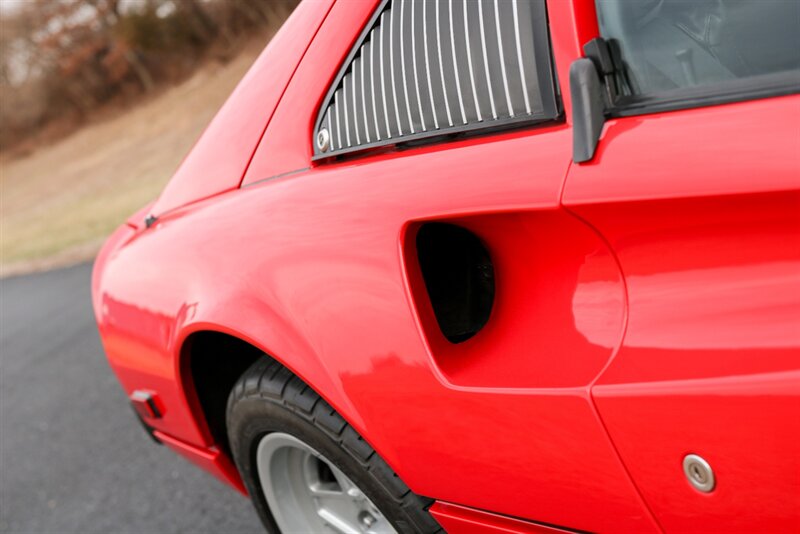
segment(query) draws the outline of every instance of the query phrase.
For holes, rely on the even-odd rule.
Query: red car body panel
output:
[[[163,432],[155,430],[152,436],[157,440],[178,454],[232,486],[246,496],[246,490],[235,466],[229,458],[215,447],[197,447],[175,438]]]
[[[190,202],[238,188],[253,154],[288,83],[301,60],[308,45],[330,9],[334,0],[315,0],[311,2],[305,2],[296,9],[276,34],[197,141],[151,209],[152,214],[159,215]]]
[[[532,523],[487,512],[439,501],[430,508],[430,512],[443,527],[446,532],[463,532],[473,534],[549,534],[568,533],[569,531],[550,526]]]
[[[334,4],[324,24],[309,47],[302,63],[298,68],[274,117],[274,127],[267,129],[256,152],[243,180],[243,185],[309,168],[312,154],[310,139],[319,106],[329,87],[363,28],[375,10],[376,2],[369,1],[339,1]]]
[[[766,533],[798,529],[800,500],[800,376],[798,369],[800,338],[800,151],[800,102],[793,96],[716,107],[619,119],[608,123],[596,157],[590,164],[572,166],[562,202],[598,229],[608,240],[624,272],[628,303],[628,317],[624,343],[592,390],[601,417],[640,490],[667,532],[748,532],[754,527],[745,509],[758,510],[760,526]],[[699,494],[688,485],[676,465],[686,453],[698,452],[712,464],[720,480],[718,491],[702,496],[702,507],[696,506]]]
[[[552,45],[566,122],[397,151],[390,146],[352,160],[311,162],[313,121],[328,87],[377,2],[304,2],[259,60],[199,142],[152,210],[160,218],[151,228],[123,226],[111,238],[95,263],[93,299],[104,348],[126,391],[152,390],[163,407],[163,417],[148,422],[166,444],[241,489],[238,473],[211,437],[191,381],[185,347],[194,332],[217,331],[243,339],[280,361],[311,386],[356,428],[415,492],[441,500],[431,511],[451,532],[542,532],[536,523],[597,532],[746,530],[749,509],[756,506],[765,528],[788,531],[800,526],[798,496],[800,308],[798,96],[610,120],[591,163],[572,165],[571,106],[565,80],[582,43],[598,34],[593,1],[548,1]],[[473,339],[452,346],[439,331],[416,259],[414,237],[422,221],[454,222],[474,232],[489,247],[499,283],[490,321]],[[679,463],[689,451],[705,455],[718,471],[719,489],[706,496],[688,486]],[[213,140],[230,127],[243,129],[217,144]]]

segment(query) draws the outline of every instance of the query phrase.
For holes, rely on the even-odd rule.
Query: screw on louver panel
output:
[[[348,58],[320,110],[314,134],[315,158],[347,153],[366,148],[485,128],[553,120],[558,114],[551,62],[544,0],[384,0]]]

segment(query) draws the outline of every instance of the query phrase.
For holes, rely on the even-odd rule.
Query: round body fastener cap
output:
[[[683,471],[690,485],[699,491],[706,493],[711,492],[715,486],[715,477],[712,469],[709,463],[701,457],[695,454],[687,454],[683,460]]]
[[[330,142],[330,137],[327,129],[323,128],[318,131],[317,137],[317,145],[318,149],[322,152],[326,152],[328,150]]]

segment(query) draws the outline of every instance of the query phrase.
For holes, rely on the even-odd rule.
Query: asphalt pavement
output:
[[[154,444],[137,423],[123,392],[105,360],[93,318],[90,300],[91,265],[87,264],[53,271],[0,280],[0,533],[159,533],[200,532],[220,533],[263,532],[249,500],[165,448]]]

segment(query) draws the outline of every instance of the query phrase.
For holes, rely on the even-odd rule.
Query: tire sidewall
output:
[[[399,505],[362,464],[333,437],[323,430],[285,406],[263,398],[242,398],[231,406],[228,424],[230,444],[233,456],[255,508],[268,531],[276,534],[280,531],[267,503],[258,473],[257,454],[258,445],[264,436],[273,432],[282,432],[296,437],[321,454],[355,483],[399,532],[406,532],[411,530],[399,509]]]

